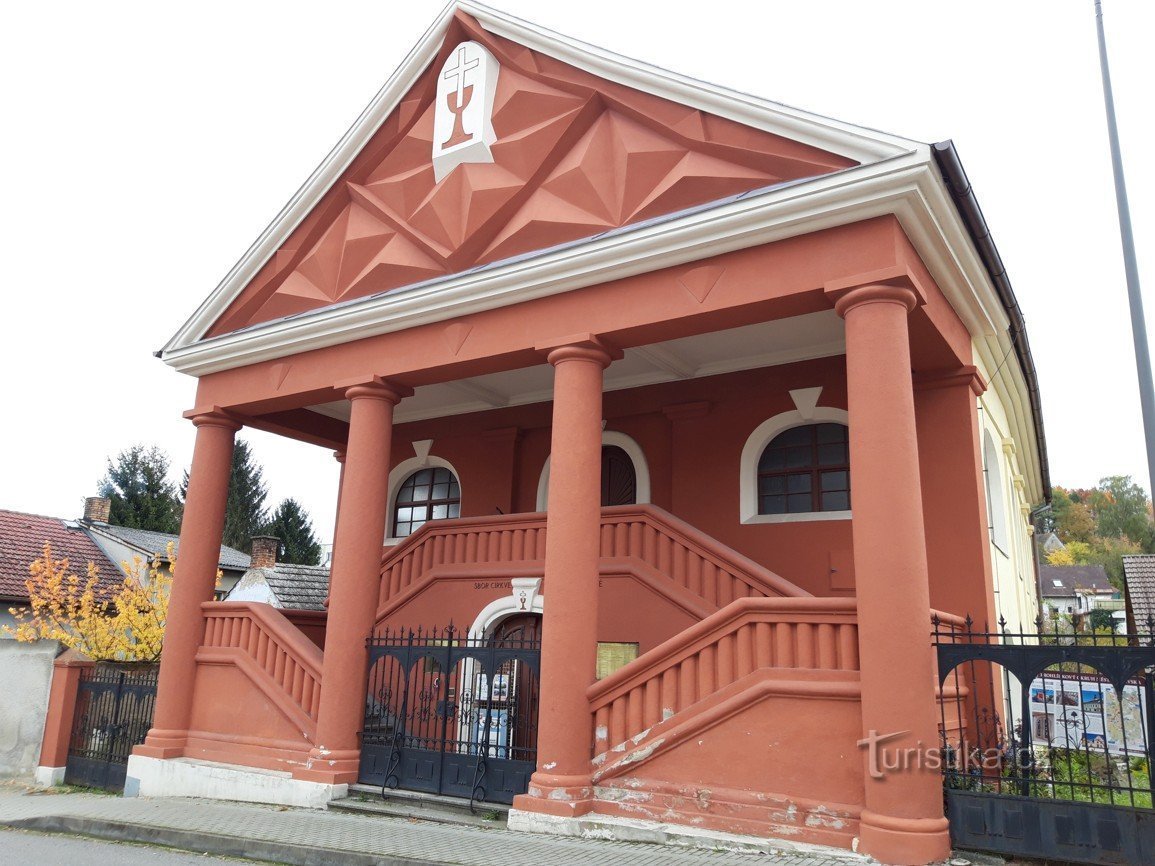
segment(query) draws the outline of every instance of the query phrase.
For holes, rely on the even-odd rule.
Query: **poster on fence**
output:
[[[1095,675],[1046,672],[1033,682],[1030,689],[1031,731],[1036,744],[1046,742],[1053,747],[1106,752],[1122,755],[1141,755],[1146,753],[1149,729],[1144,707],[1144,687],[1138,680],[1127,681],[1121,699],[1117,691],[1108,681]]]

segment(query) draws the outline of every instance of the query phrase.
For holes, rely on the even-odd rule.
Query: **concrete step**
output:
[[[387,798],[382,799],[380,787],[357,784],[351,785],[347,798],[331,801],[328,805],[328,809],[360,814],[399,817],[440,823],[493,828],[504,828],[510,806],[500,804],[474,803],[471,813],[469,800],[419,792],[387,789]]]

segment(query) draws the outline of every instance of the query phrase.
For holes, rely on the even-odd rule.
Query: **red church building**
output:
[[[875,731],[898,752],[939,742],[930,618],[1034,619],[1029,514],[1049,485],[1035,377],[1018,307],[953,146],[917,143],[708,85],[588,46],[468,1],[446,10],[302,189],[163,350],[163,361],[198,380],[196,405],[186,414],[197,430],[153,729],[129,761],[129,791],[321,806],[358,782],[512,804],[509,827],[545,833],[610,832],[622,819],[857,849],[888,863],[931,863],[950,852],[939,772],[924,766],[875,777],[858,742]],[[304,631],[268,604],[212,601],[234,436],[248,426],[334,451],[342,471],[327,613]]]

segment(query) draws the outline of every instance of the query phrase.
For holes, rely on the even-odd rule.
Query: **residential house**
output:
[[[130,564],[138,558],[146,567],[155,557],[164,566],[169,565],[169,549],[171,544],[173,555],[179,557],[180,537],[176,534],[120,526],[109,523],[110,500],[103,497],[90,497],[85,500],[84,516],[80,522],[108,557],[115,562]],[[224,598],[249,567],[250,555],[221,544],[217,564],[220,575],[214,594],[217,599]]]
[[[37,768],[54,660],[60,647],[56,641],[19,642],[1,630],[16,625],[11,609],[28,607],[29,599],[26,583],[30,576],[30,564],[42,557],[45,543],[51,544],[53,559],[68,559],[70,569],[82,578],[86,577],[88,562],[97,566],[99,577],[97,589],[102,592],[114,591],[124,578],[119,569],[77,521],[0,509],[0,695],[6,696],[0,702],[0,777],[29,775]]]

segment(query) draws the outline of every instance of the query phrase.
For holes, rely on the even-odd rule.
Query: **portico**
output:
[[[499,763],[515,741],[492,732],[512,719],[521,684],[535,678],[536,772],[516,793],[510,827],[575,833],[583,816],[618,816],[855,848],[889,863],[932,863],[950,852],[939,774],[922,768],[876,780],[862,768],[858,739],[893,732],[895,749],[939,742],[938,714],[929,638],[931,610],[958,617],[991,609],[991,570],[976,400],[986,394],[1028,431],[1034,423],[1020,359],[996,383],[988,374],[1011,349],[1004,310],[928,146],[828,121],[768,103],[742,109],[732,95],[519,26],[492,10],[466,3],[451,10],[296,201],[166,348],[164,360],[200,380],[191,419],[198,429],[153,730],[130,764],[146,794],[181,793],[196,760],[278,775],[276,803],[326,799],[366,775],[361,746],[371,712],[384,742],[416,737],[413,706],[421,700],[443,727],[441,748]],[[210,601],[234,435],[247,425],[338,452],[342,467],[326,630],[320,648],[264,605]],[[449,651],[442,631],[411,670],[365,646],[369,636],[453,624],[471,640],[510,641],[500,622],[540,611],[540,668],[525,655],[494,671]],[[1029,435],[1021,446],[1022,471],[1039,487],[1044,456]],[[620,450],[620,482],[608,481],[606,447]],[[384,785],[404,771],[387,765]]]

